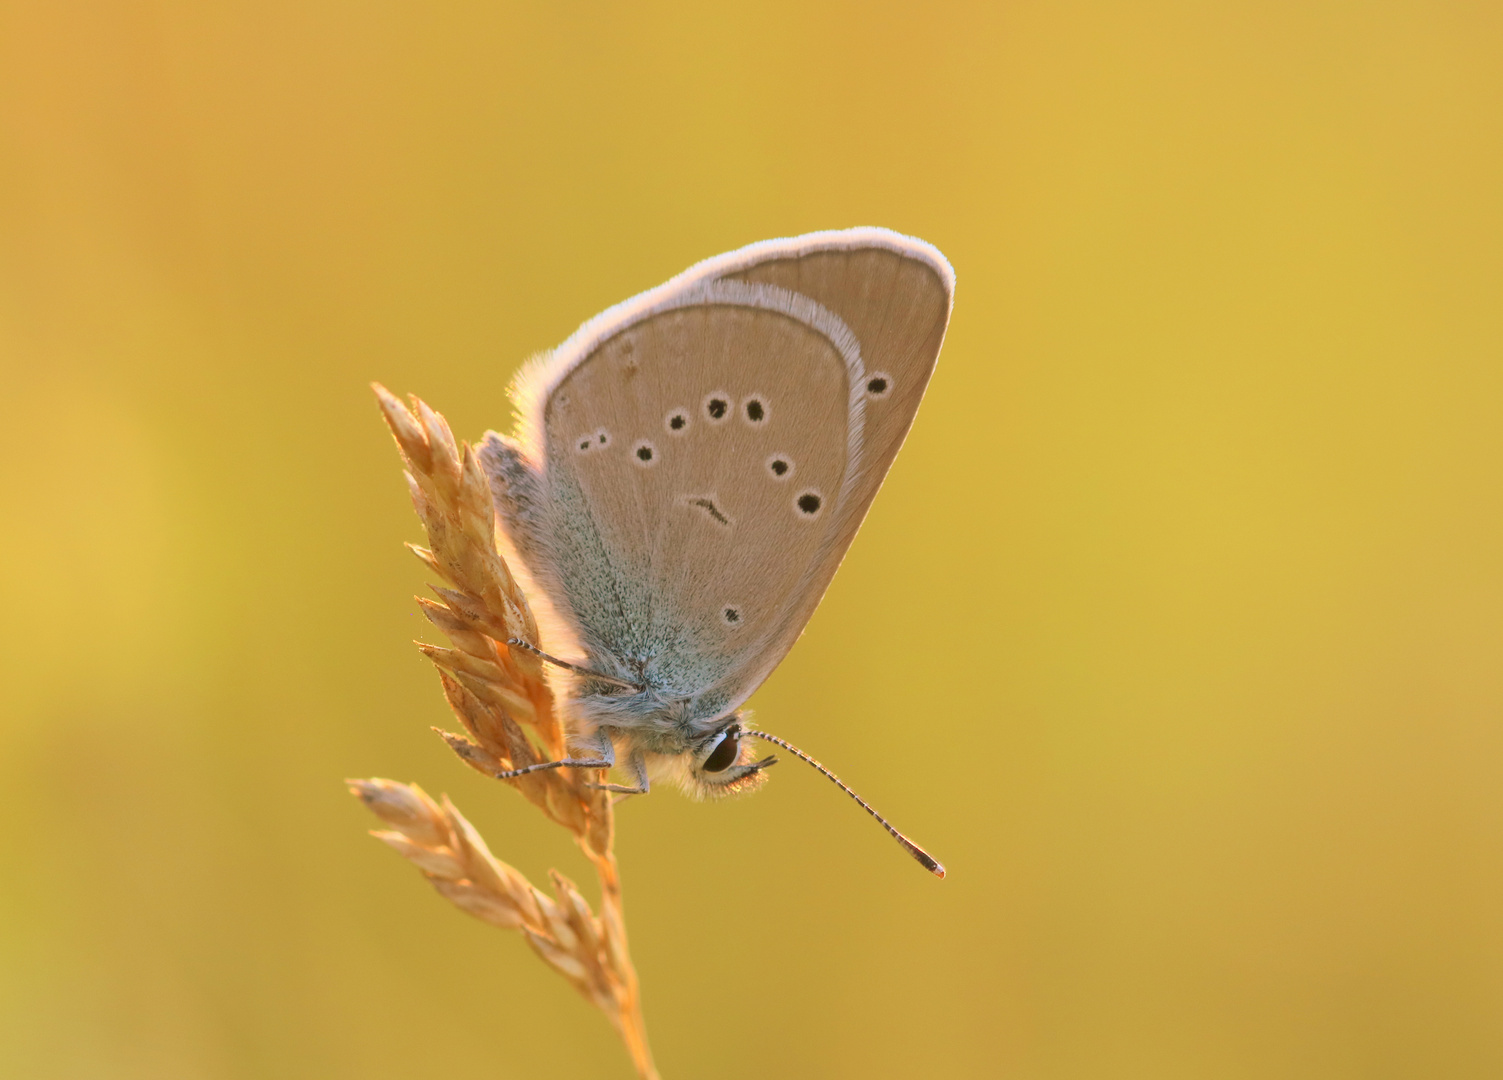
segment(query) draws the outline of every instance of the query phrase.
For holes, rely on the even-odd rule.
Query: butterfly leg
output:
[[[507,644],[530,653],[548,663],[576,674],[610,683],[635,692],[640,692],[645,689],[643,686],[583,668],[550,655],[525,640],[518,638],[507,639]]]
[[[608,729],[602,728],[597,731],[594,744],[598,757],[594,758],[580,758],[566,757],[562,759],[537,763],[521,768],[491,773],[496,779],[510,779],[542,771],[559,768],[582,768],[609,769],[615,766],[615,753]]]
[[[623,796],[641,794],[646,794],[651,788],[644,757],[638,752],[634,752],[631,756],[628,763],[636,780],[636,786],[630,787],[624,785],[605,783],[601,784],[589,783],[588,786],[619,794]]]

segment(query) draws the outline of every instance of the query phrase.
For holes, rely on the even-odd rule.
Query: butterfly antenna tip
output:
[[[813,767],[848,795],[890,833],[895,840],[918,862],[926,869],[941,880],[946,876],[945,867],[892,825],[887,820],[830,770],[812,757],[785,740],[765,732],[745,729],[742,734],[774,743]]]

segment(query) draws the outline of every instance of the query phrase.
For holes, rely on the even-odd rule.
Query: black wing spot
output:
[[[704,510],[713,520],[726,527],[731,524],[730,519],[721,512],[712,499],[704,497],[696,497],[688,500],[689,504]]]
[[[754,425],[759,425],[767,419],[767,410],[763,400],[757,397],[750,397],[744,403],[744,414],[748,422]]]
[[[655,448],[651,442],[646,440],[641,440],[633,447],[633,456],[639,467],[649,467],[656,462],[656,453]]]
[[[773,480],[782,480],[787,478],[793,470],[793,464],[790,458],[784,454],[773,454],[767,459],[765,466]]]
[[[807,491],[800,494],[797,498],[795,504],[799,512],[806,517],[811,517],[817,515],[823,504],[822,498],[817,492]]]
[[[681,434],[687,429],[689,420],[688,414],[685,410],[680,408],[669,413],[665,421],[665,426],[670,434]]]
[[[596,448],[609,445],[611,438],[609,431],[602,428],[593,433],[585,434],[578,437],[575,444],[578,452],[584,453]]]
[[[712,423],[718,423],[722,421],[729,415],[730,403],[729,395],[722,392],[714,392],[706,396],[704,403],[704,410],[707,417]]]
[[[879,398],[886,396],[891,388],[891,378],[884,373],[879,372],[872,375],[865,386],[870,397]]]
[[[726,606],[722,612],[722,618],[725,624],[732,627],[738,625],[741,621],[742,616],[738,608],[731,606]]]

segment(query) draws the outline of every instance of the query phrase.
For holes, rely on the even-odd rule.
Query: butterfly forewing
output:
[[[728,699],[771,644],[787,635],[786,621],[826,556],[848,465],[851,378],[843,354],[827,336],[790,314],[762,307],[709,302],[652,313],[605,339],[556,385],[543,409],[548,481],[559,512],[559,577],[587,643],[628,662],[637,660],[663,689],[692,697],[719,687]]]
[[[954,289],[950,266],[932,246],[882,229],[854,229],[761,243],[711,259],[588,322],[548,360],[529,369],[515,388],[523,423],[518,444],[489,435],[485,454],[506,528],[587,653],[645,667],[660,684],[713,710],[728,710],[749,696],[791,647],[827,586],[913,421],[943,339]]]
[[[839,317],[851,330],[859,344],[865,372],[866,405],[861,456],[863,470],[852,498],[842,511],[845,542],[835,554],[836,563],[853,536],[908,432],[934,368],[948,322],[954,283],[948,265],[931,247],[888,235],[826,248],[809,243],[799,254],[776,254],[725,276],[741,280],[776,285],[806,295]],[[844,234],[835,233],[828,242],[837,245]],[[859,235],[877,230],[851,230]]]
[[[931,246],[885,230],[857,229],[762,243],[713,261],[731,263],[723,277],[778,286],[806,295],[844,322],[858,342],[864,369],[856,391],[864,406],[859,469],[839,510],[839,519],[822,563],[788,619],[793,632],[771,646],[754,677],[757,684],[780,662],[817,606],[882,483],[911,426],[935,366],[953,303],[954,277],[947,261]]]

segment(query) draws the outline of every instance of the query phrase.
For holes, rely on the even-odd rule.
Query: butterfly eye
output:
[[[723,771],[735,762],[739,752],[739,737],[734,734],[722,732],[717,738],[718,740],[714,748],[707,757],[701,767],[704,772],[713,773]]]

